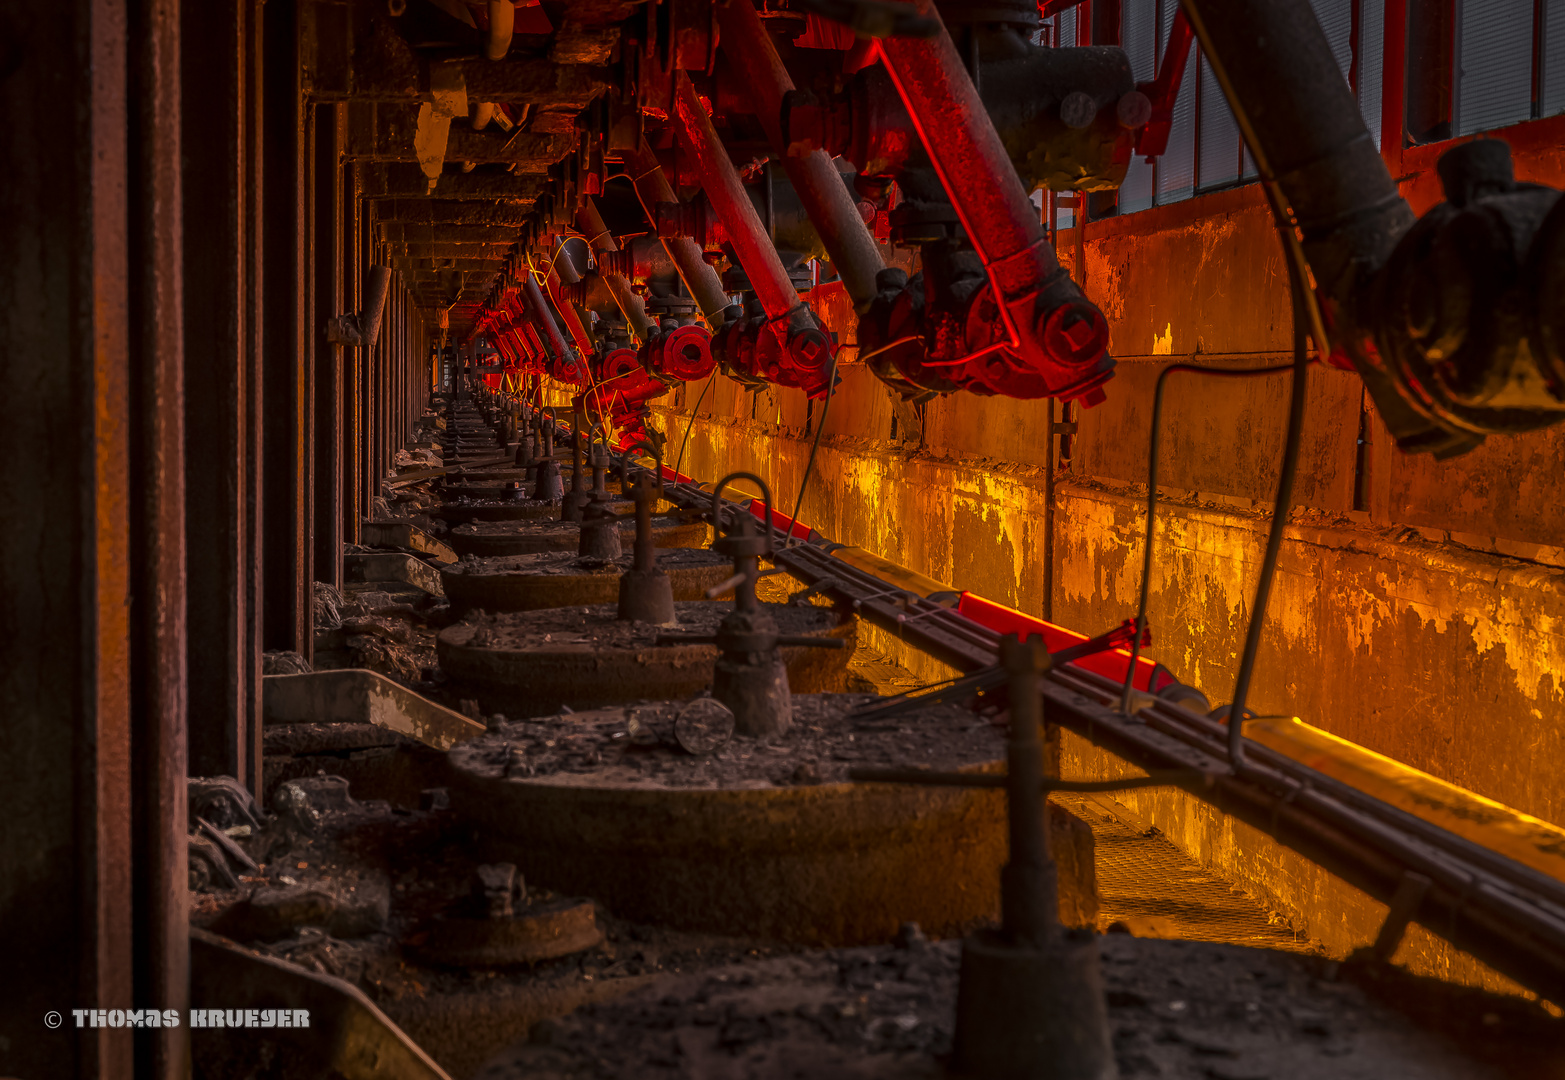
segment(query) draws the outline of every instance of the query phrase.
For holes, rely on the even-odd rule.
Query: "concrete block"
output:
[[[433,596],[444,596],[438,571],[411,555],[387,552],[383,553],[351,553],[344,556],[344,574],[347,580],[357,582],[376,582],[397,581],[413,585]]]
[[[268,724],[319,723],[370,723],[413,738],[436,749],[444,750],[486,731],[485,725],[428,700],[379,673],[362,669],[341,669],[297,675],[268,676],[263,678],[263,723]]]

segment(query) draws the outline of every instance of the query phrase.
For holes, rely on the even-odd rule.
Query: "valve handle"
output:
[[[769,487],[761,478],[751,472],[737,471],[724,476],[713,488],[711,515],[715,529],[720,529],[721,521],[719,505],[721,493],[725,486],[735,480],[749,480],[761,489],[766,515],[766,536],[767,546],[764,554],[768,557],[772,556],[773,514],[772,499]]]

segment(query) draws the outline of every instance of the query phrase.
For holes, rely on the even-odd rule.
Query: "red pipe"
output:
[[[1041,634],[1050,653],[1087,641],[1087,636],[1023,613],[970,592],[962,592],[956,609],[959,614],[999,634],[1018,633],[1024,637],[1030,634]],[[1073,661],[1074,665],[1104,676],[1122,685],[1132,655],[1124,648],[1089,655]],[[1134,687],[1154,694],[1177,682],[1170,672],[1143,655],[1137,659]]]
[[[663,238],[661,242],[688,290],[699,306],[708,325],[714,332],[724,324],[723,312],[729,304],[716,270],[705,261],[699,245],[689,238]],[[623,156],[649,222],[656,222],[655,207],[660,203],[672,203],[680,201],[664,175],[655,153],[643,141],[636,151],[625,150]]]
[[[621,274],[603,272],[600,266],[600,274],[624,316],[632,333],[639,342],[647,343],[656,331],[656,325],[646,312],[644,303],[632,290],[629,281]],[[584,196],[578,210],[577,225],[594,251],[600,253],[614,252],[619,250],[600,214],[593,196]]]
[[[977,352],[1007,346],[1018,362],[1043,384],[1037,388],[1068,399],[1091,394],[1112,374],[1112,360],[1107,357],[1108,326],[1101,312],[1086,299],[1059,264],[1035,209],[1016,175],[1009,156],[944,26],[931,38],[891,37],[879,41],[886,67],[966,233],[985,266],[1006,341],[991,341]],[[920,14],[938,19],[934,7],[920,3]]]
[[[777,510],[772,511],[772,524],[775,530],[779,530],[787,537],[806,539],[818,538],[819,534],[811,527]],[[764,502],[759,499],[752,499],[747,508],[754,517],[764,524],[766,520]]]
[[[591,355],[594,350],[593,341],[582,322],[575,306],[562,294],[562,283],[552,261],[545,280],[548,287],[548,294],[561,316],[572,339],[583,356]]]
[[[716,6],[722,46],[732,57],[773,150],[817,230],[856,309],[862,313],[876,296],[876,274],[885,267],[878,247],[828,153],[818,148],[801,157],[791,155],[781,121],[783,99],[796,88],[754,6],[746,2],[732,2]]]
[[[560,333],[541,290],[530,270],[523,268],[521,272],[522,293],[530,322],[542,331],[544,338],[550,346],[553,358],[561,362],[569,358],[570,350]]]
[[[1031,287],[1060,268],[1053,252],[1047,245],[1037,209],[1025,195],[1006,150],[947,32],[928,39],[897,37],[882,39],[880,46],[890,74],[969,239],[1004,297]]]
[[[687,74],[677,73],[673,113],[680,142],[694,160],[708,199],[723,221],[735,251],[764,310],[780,337],[787,332],[782,322],[801,304],[773,243]]]

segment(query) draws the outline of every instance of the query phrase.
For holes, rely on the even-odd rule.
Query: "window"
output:
[[[1457,136],[1507,126],[1533,117],[1533,65],[1528,62],[1533,52],[1534,5],[1516,0],[1459,0],[1456,24],[1456,59],[1453,125]]]
[[[1542,39],[1539,44],[1540,66],[1540,115],[1547,116],[1565,112],[1565,3],[1560,0],[1549,0],[1540,26]]]
[[[1406,135],[1410,143],[1425,143],[1474,134],[1565,112],[1565,0],[1448,0],[1408,5]]]
[[[1155,160],[1134,156],[1119,194],[1120,214],[1187,199],[1197,193],[1221,189],[1254,179],[1257,174],[1221,87],[1198,46],[1192,49],[1173,109],[1173,125],[1166,152]],[[1372,134],[1378,139],[1380,127],[1380,75],[1383,64],[1384,0],[1310,0],[1345,79],[1362,90],[1356,93]],[[1179,0],[1119,0],[1122,40],[1138,84],[1156,77]],[[1565,69],[1561,69],[1560,96],[1565,99]]]

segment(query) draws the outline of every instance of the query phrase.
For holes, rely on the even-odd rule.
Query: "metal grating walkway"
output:
[[[1100,906],[1099,929],[1104,931],[1117,922],[1138,937],[1204,941],[1298,952],[1318,951],[1308,939],[1295,934],[1284,917],[1201,866],[1155,830],[1143,832],[1126,809],[1107,796],[1055,795],[1050,797],[1088,822],[1094,833]]]
[[[1094,834],[1100,909],[1098,927],[1101,932],[1116,924],[1138,937],[1204,941],[1306,953],[1318,952],[1317,946],[1291,929],[1286,918],[1198,864],[1157,831],[1145,831],[1135,823],[1134,815],[1110,796],[1054,794],[1050,800],[1071,810],[1089,824]],[[924,685],[920,679],[890,657],[860,643],[849,665],[850,690],[888,695],[906,692]],[[801,585],[785,574],[762,579],[757,591],[765,600],[780,602]]]

